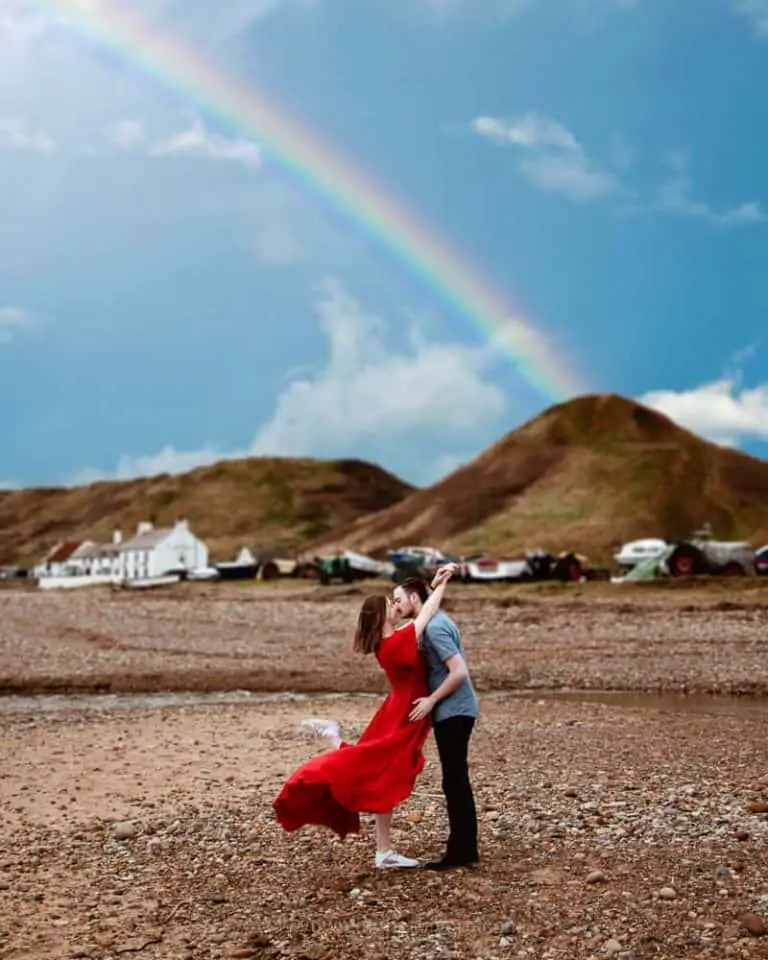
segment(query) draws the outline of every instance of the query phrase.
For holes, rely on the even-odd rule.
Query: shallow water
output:
[[[224,704],[233,704],[275,702],[296,702],[321,699],[327,700],[372,697],[376,695],[337,693],[322,693],[318,694],[259,692],[238,690],[217,692],[182,691],[106,694],[52,694],[0,696],[0,715],[20,712],[65,713],[80,711],[108,712],[118,710],[149,709],[158,708],[216,706]]]
[[[542,690],[514,691],[504,695],[544,702],[554,702],[593,703],[635,709],[647,709],[677,713],[715,715],[758,718],[768,718],[768,697],[754,697],[722,694],[637,691],[605,690]]]
[[[66,714],[89,711],[106,712],[121,710],[216,706],[224,704],[236,704],[350,699],[381,699],[379,694],[345,693],[263,693],[238,690],[219,692],[162,692],[158,693],[9,695],[0,697],[0,715],[21,713]],[[751,697],[720,694],[599,690],[525,689],[484,694],[483,698],[498,700],[511,699],[532,700],[536,702],[591,703],[623,708],[656,710],[682,714],[701,714],[751,718],[768,718],[768,697]]]

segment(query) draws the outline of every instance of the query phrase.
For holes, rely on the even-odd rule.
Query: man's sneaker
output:
[[[337,748],[341,745],[340,726],[336,721],[322,718],[310,718],[301,722],[302,726],[312,730],[316,734],[330,743],[333,748]]]
[[[376,852],[375,865],[376,869],[391,868],[409,868],[418,866],[418,860],[401,855],[392,850],[384,852]]]

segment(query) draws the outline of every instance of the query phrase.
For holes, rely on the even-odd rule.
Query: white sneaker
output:
[[[406,868],[417,867],[419,863],[418,860],[401,855],[392,850],[384,852],[376,852],[375,865],[376,869],[391,868]]]
[[[328,741],[334,748],[338,748],[341,744],[340,729],[338,722],[329,719],[319,718],[309,718],[301,722],[301,726],[311,729],[315,734]]]

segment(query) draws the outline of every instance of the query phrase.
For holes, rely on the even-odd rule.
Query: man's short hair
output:
[[[427,600],[430,594],[430,590],[426,580],[418,576],[413,576],[408,578],[398,585],[405,591],[406,595],[416,594],[423,605]]]

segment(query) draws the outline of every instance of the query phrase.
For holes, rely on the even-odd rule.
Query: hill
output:
[[[320,546],[342,545],[371,552],[409,543],[429,544],[459,553],[489,551],[512,555],[531,548],[580,550],[595,560],[607,561],[617,544],[639,537],[659,536],[671,539],[688,536],[697,527],[709,521],[716,536],[751,540],[757,546],[768,542],[768,462],[710,443],[675,425],[671,420],[632,401],[613,395],[585,396],[553,407],[499,440],[483,454],[428,489],[415,491],[401,502],[373,516],[362,518],[332,536],[321,538]]]
[[[0,492],[0,563],[25,563],[37,561],[59,541],[83,539],[110,540],[115,527],[133,533],[139,521],[151,519],[159,526],[170,525],[179,518],[187,518],[194,532],[209,544],[212,559],[230,559],[242,545],[277,544],[289,552],[310,540],[404,499],[415,488],[374,465],[358,460],[322,461],[305,459],[249,458],[222,462],[180,475],[163,475],[126,481],[99,482],[74,488],[29,489]]]

